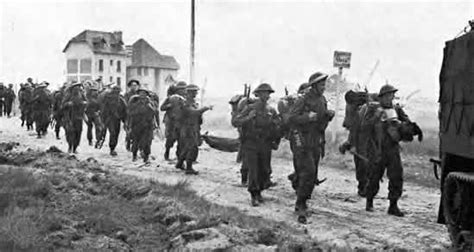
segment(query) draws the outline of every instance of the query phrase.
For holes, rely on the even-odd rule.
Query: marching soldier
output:
[[[274,91],[268,83],[262,83],[253,91],[257,99],[254,103],[248,105],[238,115],[233,118],[233,125],[242,128],[242,132],[241,141],[243,162],[248,169],[248,190],[251,195],[251,206],[257,206],[263,202],[262,191],[268,187],[265,184],[269,181],[272,149],[277,150],[280,138],[279,128],[280,120],[275,109],[274,109],[267,104],[270,96]]]
[[[87,103],[85,95],[82,89],[82,83],[74,83],[71,87],[67,89],[61,106],[62,110],[62,125],[64,126],[66,134],[66,139],[68,143],[68,153],[77,153],[77,147],[79,146],[82,132],[84,114]]]
[[[2,117],[4,113],[4,98],[6,90],[6,89],[3,83],[0,82],[0,117]]]
[[[117,145],[120,131],[120,120],[124,123],[126,122],[127,114],[127,108],[125,100],[121,97],[120,92],[120,86],[117,85],[112,87],[111,91],[106,91],[103,96],[100,109],[102,118],[105,128],[109,133],[109,140],[110,156],[117,156],[115,149]],[[104,132],[101,136],[105,137],[106,133]]]
[[[139,81],[135,79],[131,79],[127,84],[128,90],[125,94],[124,97],[126,104],[128,105],[129,102],[131,97],[137,94],[137,91],[140,87],[141,86]],[[129,130],[126,126],[125,130],[126,132],[125,142],[126,140],[126,150],[130,151],[131,150],[130,129]]]
[[[373,106],[364,114],[363,125],[368,125],[372,127],[373,133],[371,138],[373,143],[372,145],[373,149],[367,153],[373,154],[368,157],[372,164],[369,174],[369,180],[366,192],[366,211],[374,211],[373,200],[379,189],[379,183],[386,169],[389,182],[389,190],[388,199],[391,201],[388,209],[388,214],[396,216],[403,217],[404,213],[398,208],[398,201],[401,196],[403,187],[403,170],[400,155],[400,148],[399,144],[400,138],[398,128],[392,126],[402,122],[409,122],[409,119],[401,107],[393,104],[394,95],[397,89],[390,85],[382,86],[378,95],[379,106]]]
[[[295,206],[295,210],[298,215],[298,221],[301,223],[306,223],[307,208],[307,200],[310,198],[315,185],[323,182],[318,179],[318,167],[321,154],[321,145],[323,142],[324,132],[329,122],[334,117],[335,112],[327,109],[327,102],[324,96],[325,84],[328,75],[318,72],[310,76],[308,83],[311,85],[311,89],[300,98],[290,110],[289,120],[294,123],[294,128],[292,132],[294,140],[293,150],[296,157],[296,178],[297,198]]]
[[[163,119],[165,126],[165,136],[166,140],[165,145],[165,151],[164,156],[165,160],[169,160],[169,156],[170,150],[179,137],[179,124],[178,119],[180,111],[184,105],[186,93],[186,88],[187,84],[183,81],[179,81],[175,86],[169,86],[167,97],[159,109],[166,112]],[[179,150],[177,150],[176,155],[178,158]]]
[[[47,84],[44,82],[37,86],[33,93],[32,104],[33,112],[33,116],[36,128],[37,138],[41,138],[41,136],[46,134],[47,130],[50,120],[50,111],[53,101],[50,93],[47,89]]]
[[[10,118],[12,110],[12,106],[14,101],[16,97],[15,93],[13,89],[13,84],[9,84],[8,87],[5,92],[4,97],[5,115],[7,115],[9,119]]]
[[[62,119],[63,111],[61,107],[62,102],[64,98],[64,94],[67,86],[66,82],[61,88],[53,93],[53,100],[54,100],[52,109],[53,117],[55,123],[54,127],[56,139],[60,140],[60,129],[62,125]]]
[[[21,126],[23,127],[25,122],[26,122],[27,130],[29,130],[33,129],[32,109],[31,102],[33,94],[33,88],[31,83],[29,82],[28,82],[24,84],[22,89],[20,89],[19,93],[19,97],[21,113],[21,118],[22,122]],[[28,78],[29,81],[32,78]]]
[[[200,136],[200,126],[202,123],[202,114],[212,108],[212,106],[207,106],[199,108],[195,98],[199,89],[197,85],[190,84],[186,87],[187,97],[179,117],[179,131],[180,131],[178,143],[178,161],[175,168],[183,169],[184,162],[186,162],[186,174],[197,175],[198,173],[192,166],[198,154],[198,147],[201,141]]]
[[[101,118],[99,96],[98,89],[95,87],[90,87],[86,95],[87,100],[87,104],[85,112],[87,119],[87,137],[89,145],[92,146],[93,144],[92,140],[93,138],[93,128],[95,128],[95,137],[96,139],[95,148],[100,148],[104,140],[104,136],[103,135],[104,131],[104,127]]]
[[[155,127],[155,112],[156,108],[149,96],[149,91],[143,88],[139,88],[136,95],[132,96],[129,101],[128,112],[128,125],[130,129],[131,149],[133,156],[133,161],[137,161],[137,152],[140,150],[143,154],[143,160],[147,165],[149,162],[149,156],[151,152],[151,146],[153,138],[153,131]]]

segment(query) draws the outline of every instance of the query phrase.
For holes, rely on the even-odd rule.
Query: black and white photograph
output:
[[[467,0],[294,0],[108,0],[92,1],[0,0],[0,251],[474,251],[474,2]]]

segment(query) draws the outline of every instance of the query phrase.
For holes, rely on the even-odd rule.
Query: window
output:
[[[91,66],[92,64],[91,59],[81,59],[80,62],[80,72],[81,74],[85,73],[90,74],[91,72]]]
[[[109,81],[111,84],[113,82],[113,78],[114,77],[110,76]]]
[[[113,66],[113,60],[110,60],[110,66]]]
[[[99,67],[99,71],[102,72],[103,72],[104,68],[103,61],[103,59],[100,59],[98,63]]]
[[[117,72],[121,72],[121,61],[117,61]]]
[[[80,77],[79,81],[82,82],[87,81],[85,80],[90,80],[93,78],[89,75],[84,75],[80,76]]]
[[[67,82],[72,83],[77,82],[78,80],[77,75],[72,75],[74,76],[67,76]]]
[[[121,78],[119,77],[117,77],[117,83],[116,84],[120,86],[121,86]]]
[[[148,76],[148,69],[146,66],[144,69],[144,76]]]
[[[142,75],[142,69],[143,68],[139,67],[137,69],[137,75],[140,76]]]
[[[77,74],[78,70],[78,59],[68,59],[67,62],[67,72],[68,74],[72,73],[73,74]]]

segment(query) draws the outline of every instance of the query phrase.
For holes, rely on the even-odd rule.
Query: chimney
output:
[[[128,57],[132,57],[133,53],[133,46],[131,45],[127,45],[125,46],[126,50],[125,48],[127,56]]]
[[[122,37],[122,31],[114,31],[113,34],[115,38],[118,42],[122,42],[123,44]]]

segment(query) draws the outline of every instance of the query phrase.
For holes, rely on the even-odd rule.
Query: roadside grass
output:
[[[320,248],[302,230],[284,223],[247,215],[234,207],[224,207],[208,201],[189,188],[188,182],[184,180],[174,184],[167,184],[109,172],[94,160],[80,161],[60,153],[43,153],[34,160],[29,160],[27,165],[0,165],[0,251],[77,250],[87,251],[94,250],[148,250],[160,251],[177,248],[173,238],[194,230],[214,228],[230,237],[233,245],[243,247],[260,244],[276,246],[283,250],[306,249],[312,250]],[[3,163],[11,164],[24,159],[21,154],[13,155],[9,153]],[[5,157],[4,153],[0,151],[0,156]]]

